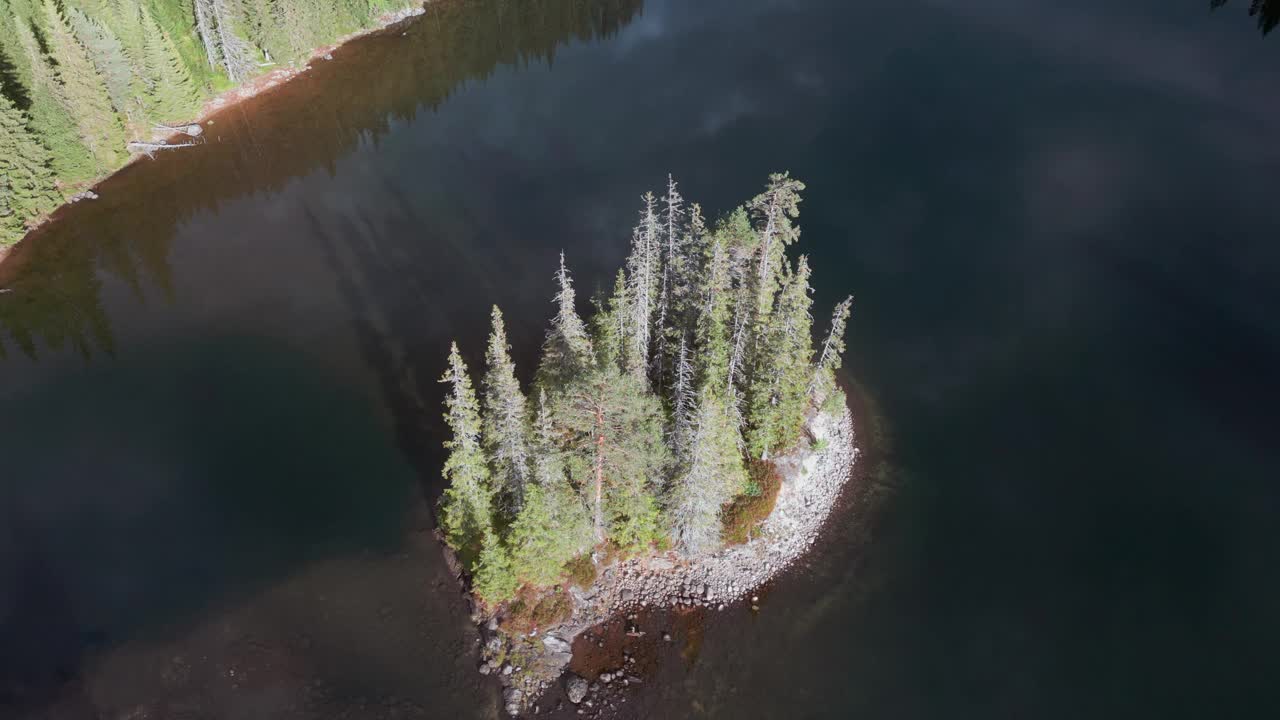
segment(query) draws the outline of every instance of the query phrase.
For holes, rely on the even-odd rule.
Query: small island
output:
[[[628,257],[610,295],[593,299],[594,313],[584,321],[563,253],[557,273],[556,308],[528,394],[517,378],[501,311],[495,306],[479,394],[455,342],[442,381],[448,385],[445,419],[451,431],[443,473],[449,484],[439,503],[439,534],[456,575],[467,585],[485,642],[480,672],[500,674],[507,712],[518,715],[555,682],[571,659],[575,636],[634,608],[694,605],[722,608],[770,579],[810,548],[848,478],[856,453],[846,396],[837,381],[852,298],[837,304],[822,342],[813,344],[809,259],[789,257],[788,248],[797,240],[801,182],[784,173],[771,175],[765,191],[710,225],[697,204],[686,204],[672,178],[662,199],[646,193]],[[565,681],[569,701],[581,702],[592,686],[576,676]],[[598,679],[628,681],[625,667]]]

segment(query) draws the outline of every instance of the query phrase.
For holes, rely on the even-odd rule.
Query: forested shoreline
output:
[[[84,185],[124,165],[130,157],[125,145],[132,139],[151,137],[158,127],[188,121],[209,98],[270,69],[302,58],[312,49],[371,25],[381,14],[413,4],[410,0],[219,0],[0,0],[0,248],[18,242],[32,225]]]
[[[445,419],[452,433],[443,472],[449,484],[441,501],[441,531],[472,577],[474,594],[492,607],[512,599],[520,588],[551,587],[602,554],[634,554],[670,548],[693,557],[725,546],[723,510],[738,498],[762,495],[759,479],[771,458],[804,442],[806,416],[819,408],[844,411],[844,396],[834,379],[842,357],[851,297],[836,305],[824,340],[815,347],[812,337],[810,266],[806,256],[790,259],[786,249],[800,237],[796,221],[803,184],[784,173],[772,175],[763,193],[709,225],[697,203],[686,205],[673,179],[661,199],[646,193],[624,270],[619,270],[612,294],[593,298],[594,314],[587,320],[578,314],[576,291],[563,254],[556,275],[556,309],[528,395],[522,389],[510,351],[501,309],[494,307],[479,394],[456,342],[449,353]]]

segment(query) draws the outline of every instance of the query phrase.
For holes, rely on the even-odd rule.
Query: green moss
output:
[[[727,544],[741,544],[747,542],[755,528],[768,517],[774,508],[781,485],[781,477],[773,463],[762,461],[757,461],[750,464],[748,484],[760,489],[757,494],[742,494],[722,510],[722,537]]]
[[[568,578],[571,583],[584,590],[590,587],[595,582],[597,575],[596,567],[589,554],[582,554],[569,561],[564,568],[568,574]]]

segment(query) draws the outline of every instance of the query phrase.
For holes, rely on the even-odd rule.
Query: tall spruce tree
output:
[[[627,348],[624,358],[626,368],[638,381],[647,382],[650,364],[660,283],[662,254],[659,218],[656,199],[651,192],[644,194],[640,223],[632,233],[632,249],[627,261],[628,293],[630,316],[626,324]]]
[[[67,5],[67,18],[78,41],[83,45],[104,83],[112,105],[122,113],[127,113],[133,103],[133,79],[129,59],[119,39],[110,28],[77,8]]]
[[[26,116],[12,104],[5,93],[0,92],[0,247],[19,241],[25,235],[27,222],[52,209],[59,200],[49,154],[28,128]]]
[[[164,33],[151,15],[144,8],[141,17],[144,34],[144,62],[149,86],[146,98],[147,113],[156,120],[164,122],[175,122],[185,120],[199,105],[199,92],[171,39]]]
[[[449,366],[440,381],[450,386],[445,401],[446,411],[445,418],[453,437],[443,445],[450,452],[443,468],[444,477],[450,483],[441,501],[441,524],[447,540],[452,547],[465,557],[473,557],[493,532],[492,500],[493,496],[489,470],[481,443],[481,425],[480,410],[466,365],[458,350],[457,343],[452,343],[448,360]]]
[[[746,484],[746,473],[741,454],[738,429],[730,408],[720,392],[708,386],[701,393],[690,454],[691,461],[686,471],[677,478],[673,485],[668,511],[672,539],[689,554],[700,554],[716,549],[721,545],[720,509]]]
[[[834,307],[828,332],[820,347],[809,390],[816,403],[821,404],[836,383],[835,373],[841,367],[845,346],[844,339],[848,320],[851,312],[852,296],[848,296]]]
[[[479,597],[489,604],[497,604],[513,598],[518,585],[512,566],[511,555],[491,528],[484,532],[479,556],[473,576],[473,589]]]
[[[30,27],[25,21],[20,20],[15,23],[15,31],[29,62],[32,78],[29,113],[30,125],[50,152],[51,164],[58,178],[66,183],[77,182],[93,176],[95,172],[94,158],[82,140],[76,123],[70,112],[64,89],[58,80],[48,58],[42,51]]]
[[[57,62],[57,76],[62,86],[68,109],[79,130],[81,139],[94,158],[98,172],[116,168],[125,158],[123,127],[106,89],[106,81],[91,61],[85,48],[76,39],[67,21],[52,0],[44,0],[43,5],[50,48]]]
[[[503,509],[513,517],[523,505],[525,489],[529,479],[528,409],[526,399],[516,378],[502,314],[498,306],[493,306],[491,313],[492,328],[486,355],[487,367],[483,382],[484,390],[483,440],[485,448],[493,466],[495,483]]]
[[[763,348],[749,388],[750,400],[748,447],[754,456],[767,459],[771,453],[787,448],[798,439],[802,429],[812,371],[810,363],[812,354],[810,269],[806,257],[801,255],[793,271],[783,273],[782,286],[760,341]]]
[[[684,462],[691,448],[692,432],[694,426],[695,398],[694,384],[695,380],[693,364],[690,356],[687,342],[682,338],[676,356],[671,396],[672,417],[671,422],[670,442],[673,453],[678,462]]]
[[[663,208],[661,220],[661,247],[660,251],[661,279],[657,302],[657,316],[655,326],[657,345],[654,358],[654,376],[659,387],[664,387],[684,331],[682,304],[686,289],[680,285],[684,279],[683,266],[686,259],[683,245],[686,238],[684,226],[686,213],[683,198],[673,177],[669,174],[666,194],[662,198]]]
[[[537,585],[548,585],[557,581],[568,561],[581,554],[594,544],[590,516],[581,496],[571,486],[556,443],[545,391],[539,397],[533,446],[533,480],[528,489],[524,506],[512,527],[511,540],[514,572],[519,579]]]
[[[670,461],[670,454],[663,440],[663,418],[660,404],[641,379],[606,364],[569,383],[560,393],[553,395],[553,418],[566,440],[566,451],[576,456],[589,478],[586,483],[588,503],[592,510],[594,534],[599,542],[609,538],[621,546],[636,547],[657,538],[657,496],[662,491],[665,470]]]
[[[785,249],[799,238],[799,229],[791,222],[799,213],[800,194],[805,188],[803,183],[790,177],[788,173],[773,173],[770,177],[765,191],[748,202],[747,207],[759,233],[759,249],[757,259],[756,282],[757,312],[760,323],[766,322],[773,303],[773,297],[777,284],[777,275],[785,256]]]
[[[576,310],[576,295],[563,252],[561,252],[559,268],[556,275],[558,290],[554,300],[558,309],[544,343],[542,357],[538,371],[538,384],[544,387],[557,387],[580,375],[594,364],[592,345],[586,326]]]

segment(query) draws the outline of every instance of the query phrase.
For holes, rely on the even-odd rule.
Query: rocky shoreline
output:
[[[758,534],[745,544],[730,546],[709,555],[687,558],[672,552],[625,560],[601,569],[594,583],[585,590],[570,588],[574,608],[569,619],[553,626],[514,636],[500,629],[499,619],[475,609],[484,644],[480,673],[497,675],[502,683],[505,711],[514,716],[536,708],[536,701],[556,683],[573,657],[573,641],[584,632],[622,615],[645,609],[700,607],[723,610],[731,603],[748,598],[752,592],[797,562],[813,545],[849,479],[857,456],[851,412],[846,409],[840,414],[813,413],[805,424],[813,444],[774,459],[783,480],[774,509],[759,528]],[[596,706],[587,698],[611,682],[624,685],[639,681],[623,667],[602,673],[596,682],[568,673],[564,686],[570,702]]]

